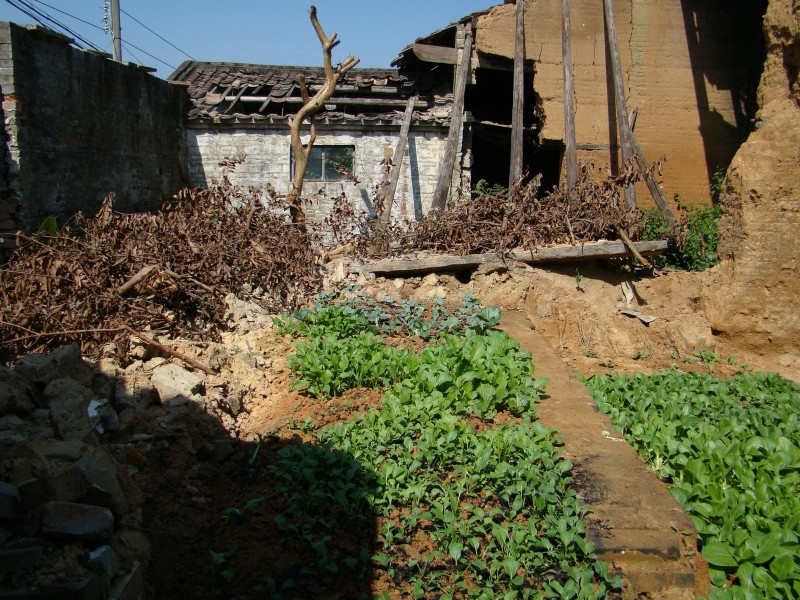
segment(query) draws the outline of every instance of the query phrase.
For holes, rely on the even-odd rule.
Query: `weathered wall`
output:
[[[783,366],[800,368],[800,244],[797,239],[800,228],[800,89],[797,82],[800,69],[800,3],[796,0],[770,0],[764,23],[768,55],[758,95],[760,108],[757,117],[757,128],[736,155],[728,172],[726,186],[721,198],[724,214],[720,224],[719,263],[704,296],[705,305],[710,321],[722,340],[762,355],[776,355]]]
[[[244,187],[256,186],[263,189],[270,183],[280,195],[288,193],[290,185],[290,141],[288,129],[233,129],[192,126],[186,131],[187,171],[192,184],[204,186],[222,174],[218,163],[224,158],[240,154],[246,154],[246,161],[237,167],[231,180]],[[318,130],[315,145],[355,145],[354,174],[359,183],[345,181],[324,183],[309,181],[304,184],[303,195],[313,200],[306,208],[306,217],[313,222],[319,221],[329,214],[333,199],[343,191],[359,210],[369,211],[369,201],[376,197],[376,191],[386,176],[383,162],[386,157],[392,158],[400,131],[377,131],[366,129],[361,131],[347,130]],[[392,213],[398,219],[412,219],[429,211],[448,131],[416,131],[412,128],[402,166]]]
[[[687,202],[706,202],[709,197],[709,178],[719,166],[726,167],[747,133],[746,101],[748,88],[752,90],[760,68],[759,0],[711,0],[704,2],[649,0],[615,0],[615,14],[629,110],[640,109],[634,133],[648,160],[667,156],[662,185],[668,197],[678,194]],[[580,160],[591,160],[598,166],[609,165],[610,143],[616,148],[615,132],[613,93],[608,72],[602,0],[571,0],[572,53],[574,68],[576,134]],[[541,137],[557,141],[564,138],[561,0],[526,0],[526,57],[535,61],[534,89],[541,98],[545,121]],[[478,20],[476,48],[481,53],[513,57],[514,4],[499,6]],[[650,201],[645,187],[641,199]]]
[[[4,191],[0,203],[0,235],[22,228],[36,228],[47,215],[67,218],[79,210],[92,214],[107,193],[116,193],[115,208],[122,210],[138,210],[158,207],[164,198],[178,190],[180,184],[181,128],[185,111],[184,90],[152,76],[134,65],[115,63],[96,53],[81,51],[69,45],[66,38],[41,29],[0,21],[0,88],[5,125],[2,174]]]

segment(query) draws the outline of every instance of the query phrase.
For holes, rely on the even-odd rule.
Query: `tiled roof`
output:
[[[325,81],[323,68],[212,62],[186,61],[170,76],[168,80],[187,84],[192,104],[188,118],[218,122],[275,123],[285,122],[303,105],[298,77],[302,74],[312,95]],[[433,124],[448,122],[453,96],[444,88],[436,90],[436,81],[428,74],[419,78],[404,74],[394,69],[351,69],[339,82],[332,98],[316,116],[315,121],[329,123],[360,122],[364,123],[397,122],[405,109],[408,98],[416,94],[419,98],[414,111],[414,120]]]

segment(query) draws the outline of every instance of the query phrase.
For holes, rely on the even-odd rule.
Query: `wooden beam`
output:
[[[456,271],[473,269],[482,264],[512,260],[531,264],[569,262],[614,258],[633,257],[627,245],[621,242],[597,242],[573,246],[559,246],[519,252],[476,254],[463,256],[441,255],[434,255],[419,259],[409,260],[393,259],[373,262],[362,265],[353,265],[350,269],[350,273],[369,273],[399,275],[409,275],[441,271]],[[646,256],[659,254],[666,250],[668,243],[665,239],[657,241],[635,242],[633,245],[640,254]]]
[[[633,132],[631,135],[634,148],[634,153],[639,168],[646,172],[645,178],[645,182],[657,206],[661,211],[665,218],[666,224],[671,232],[677,225],[677,220],[667,200],[654,177],[648,170],[650,166],[646,160]]]
[[[457,145],[462,131],[462,124],[465,90],[471,67],[472,41],[472,27],[467,25],[465,33],[465,40],[460,61],[456,70],[454,90],[454,97],[450,121],[448,139],[438,177],[437,183],[431,205],[432,209],[444,210],[452,182],[453,172],[456,162]]]
[[[508,186],[510,190],[521,177],[523,169],[523,147],[524,89],[525,30],[524,21],[524,0],[516,0],[516,22],[512,106],[512,122],[509,179]]]
[[[412,50],[415,56],[422,62],[427,62],[456,65],[458,62],[458,50],[454,48],[425,44],[415,43],[412,46]]]
[[[628,162],[635,155],[627,109],[624,88],[624,83],[621,65],[613,4],[613,0],[604,0],[604,10],[606,25],[607,42],[609,47],[609,53],[611,60],[613,84],[614,88],[616,113],[619,130],[620,143],[622,147],[622,157],[624,162]],[[625,199],[628,205],[632,207],[636,206],[635,188],[632,184],[625,187]]]
[[[403,160],[405,154],[410,127],[413,115],[413,111],[417,98],[416,96],[409,98],[406,108],[398,141],[392,159],[392,168],[390,173],[389,182],[385,195],[383,212],[380,218],[381,222],[385,223],[389,223],[391,219],[391,211],[400,175]]]
[[[568,190],[572,190],[576,184],[578,171],[577,164],[574,101],[573,65],[571,55],[571,33],[570,10],[570,0],[562,0],[562,58],[564,73],[564,96],[566,163],[566,171]]]

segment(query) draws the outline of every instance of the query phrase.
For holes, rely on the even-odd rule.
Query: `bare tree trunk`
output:
[[[287,196],[292,222],[302,224],[306,219],[301,204],[302,187],[310,153],[316,138],[316,132],[312,117],[331,97],[340,78],[359,63],[359,59],[350,54],[335,70],[332,65],[332,49],[340,43],[336,33],[327,38],[317,17],[317,10],[315,6],[310,6],[310,19],[322,46],[323,52],[325,79],[324,85],[313,97],[309,97],[304,77],[298,77],[304,104],[290,122],[291,145],[294,156],[295,166],[291,188]],[[310,136],[306,146],[301,142],[300,127],[307,118],[310,122]]]

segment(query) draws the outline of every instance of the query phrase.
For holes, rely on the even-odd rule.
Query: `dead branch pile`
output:
[[[490,252],[501,252],[516,249],[531,249],[558,244],[575,244],[607,239],[619,239],[619,229],[636,239],[636,225],[641,219],[641,211],[627,205],[620,193],[626,184],[643,180],[644,172],[630,169],[622,175],[599,181],[593,178],[591,165],[582,165],[576,185],[570,192],[564,184],[541,197],[539,193],[539,178],[513,188],[509,194],[484,194],[460,204],[452,210],[443,212],[433,211],[404,230],[400,228],[391,229],[364,222],[352,227],[353,231],[368,232],[367,236],[354,240],[361,256],[379,257],[425,251],[463,255]]]
[[[83,353],[94,358],[102,345],[114,340],[123,359],[128,334],[135,332],[216,340],[224,324],[225,298],[230,292],[249,299],[271,311],[295,310],[317,291],[319,281],[311,238],[288,221],[285,208],[265,209],[256,190],[245,191],[231,184],[227,176],[209,189],[184,189],[154,214],[122,214],[112,210],[112,197],[107,198],[94,219],[79,215],[57,235],[38,234],[25,241],[0,274],[0,361],[7,363],[26,353],[45,351],[80,339]]]

